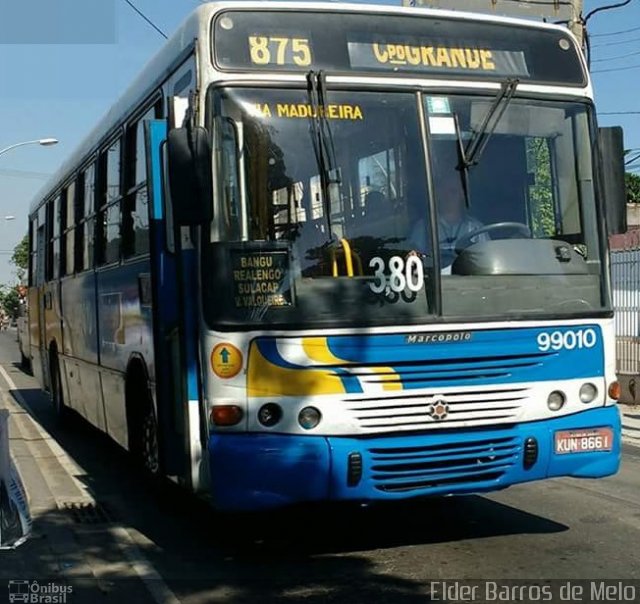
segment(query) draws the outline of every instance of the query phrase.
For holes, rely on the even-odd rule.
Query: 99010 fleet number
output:
[[[543,352],[551,350],[557,351],[560,350],[586,349],[594,347],[597,342],[597,336],[594,329],[589,328],[583,329],[563,331],[543,332],[537,336],[538,349]]]

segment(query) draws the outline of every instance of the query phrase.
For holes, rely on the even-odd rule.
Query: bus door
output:
[[[152,290],[154,314],[154,336],[156,371],[156,388],[160,441],[167,474],[178,476],[180,481],[196,491],[204,488],[199,477],[206,475],[200,468],[202,445],[200,419],[200,396],[197,344],[197,292],[196,255],[187,233],[182,232],[173,225],[171,206],[165,179],[165,147],[167,124],[165,120],[150,120],[145,125],[151,217],[151,246]]]

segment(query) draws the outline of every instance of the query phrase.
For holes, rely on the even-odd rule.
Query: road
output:
[[[39,391],[33,378],[19,369],[15,332],[0,332],[0,364],[18,391],[4,396],[5,404],[13,408],[16,422],[29,420],[15,399],[28,406],[42,429],[19,427],[11,446],[28,471],[25,481],[32,484],[31,500],[36,520],[33,538],[13,552],[0,552],[0,580],[31,579],[69,581],[76,589],[67,602],[100,602],[299,602],[429,602],[433,581],[460,579],[527,579],[538,582],[553,579],[640,579],[640,448],[625,446],[621,471],[616,476],[598,481],[559,480],[514,487],[493,495],[452,498],[400,505],[364,508],[343,507],[315,508],[249,517],[219,516],[204,504],[171,487],[149,488],[117,446],[78,419],[63,429],[56,425],[48,397]],[[59,508],[66,502],[95,500],[100,506],[83,518]],[[5,392],[10,390],[0,369],[0,384]],[[0,603],[6,593],[0,581]],[[65,474],[74,475],[75,487]]]

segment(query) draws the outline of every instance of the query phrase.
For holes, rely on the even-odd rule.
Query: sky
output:
[[[47,179],[73,151],[164,42],[164,38],[123,0],[20,0],[3,4],[3,18],[0,24],[0,209],[0,284],[16,283],[15,270],[9,261],[14,247],[26,233],[29,205]],[[640,149],[640,0],[633,0],[623,8],[596,13],[588,22],[591,39],[593,83],[601,126],[621,125],[624,129],[626,149]],[[159,28],[169,36],[191,11],[200,4],[199,0],[130,0]],[[2,149],[17,143],[46,137],[55,137],[61,142],[53,147],[27,145],[2,153]],[[621,1],[585,0],[584,15],[596,8]],[[398,5],[400,1],[372,0],[373,3]],[[611,113],[629,111],[637,114],[615,115]]]

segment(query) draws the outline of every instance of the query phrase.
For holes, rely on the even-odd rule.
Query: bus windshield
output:
[[[608,299],[602,276],[601,248],[594,192],[588,110],[586,104],[511,99],[496,110],[492,96],[424,95],[408,92],[331,91],[318,97],[315,91],[229,88],[209,92],[209,123],[214,139],[216,192],[215,219],[203,248],[203,284],[205,313],[209,324],[349,325],[430,323],[434,321],[580,315],[606,309]]]

